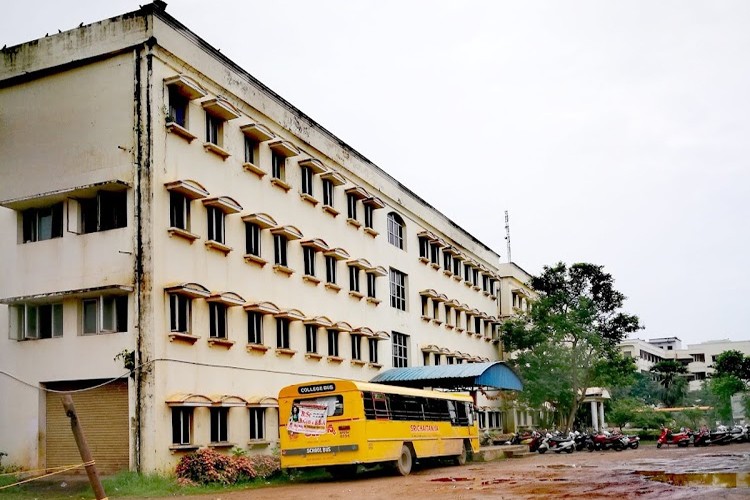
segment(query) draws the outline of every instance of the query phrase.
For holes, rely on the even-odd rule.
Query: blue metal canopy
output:
[[[377,375],[369,382],[419,388],[426,387],[452,389],[478,387],[485,387],[508,390],[522,390],[522,383],[514,371],[502,361],[491,362],[399,368],[393,368]]]

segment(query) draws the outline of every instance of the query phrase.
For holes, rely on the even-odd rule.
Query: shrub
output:
[[[280,462],[277,457],[268,455],[258,455],[248,456],[243,452],[234,451],[232,456],[223,455],[212,449],[206,448],[184,456],[180,461],[176,469],[177,479],[187,484],[192,483],[213,483],[230,484],[253,480],[257,478],[264,479],[272,476],[280,471]]]
[[[210,448],[205,448],[184,456],[177,465],[176,473],[179,478],[185,478],[197,483],[214,483],[231,484],[236,482],[238,473],[237,468],[234,466],[232,458],[221,454]]]

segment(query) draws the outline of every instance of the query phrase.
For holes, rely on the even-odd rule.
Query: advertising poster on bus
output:
[[[327,433],[327,427],[326,425],[328,409],[327,405],[307,404],[293,404],[291,414],[287,426],[287,431],[309,435],[318,435]]]

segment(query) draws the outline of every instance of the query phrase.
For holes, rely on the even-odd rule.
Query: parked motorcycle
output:
[[[613,449],[616,451],[620,451],[624,450],[626,446],[629,446],[627,438],[620,434],[613,434],[605,431],[591,436],[591,438],[586,445],[589,451],[596,451]]]
[[[721,445],[725,445],[729,444],[732,440],[732,436],[729,430],[726,426],[720,425],[715,430],[710,432],[710,438],[711,444]]]
[[[679,447],[687,447],[690,443],[691,434],[689,430],[681,430],[681,432],[673,433],[670,428],[664,427],[657,441],[657,448],[661,448],[665,444],[668,446],[675,444]]]
[[[748,435],[747,430],[744,426],[736,425],[730,430],[730,443],[743,443],[748,441]]]
[[[529,443],[529,452],[538,452],[542,454],[546,452],[548,448],[547,444],[544,441],[546,440],[546,436],[541,434],[537,431],[533,431],[531,436],[532,436],[531,440]],[[545,451],[540,451],[540,447],[544,444],[543,449]]]
[[[694,447],[708,446],[711,442],[711,438],[709,430],[705,426],[698,431],[692,434],[693,443]]]

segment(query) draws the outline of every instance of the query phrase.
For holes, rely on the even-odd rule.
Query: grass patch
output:
[[[321,480],[329,477],[323,469],[296,471],[291,475],[283,473],[271,478],[229,485],[216,484],[189,486],[180,485],[175,477],[153,474],[140,474],[132,472],[123,472],[104,478],[102,483],[108,498],[145,498],[208,494],[218,492],[236,491],[260,488],[273,485],[279,485]],[[82,475],[74,478],[56,479],[49,478],[34,481],[0,491],[0,500],[29,500],[43,498],[47,500],[74,500],[95,498],[86,477]],[[17,476],[0,476],[0,487],[24,479],[23,475]]]

